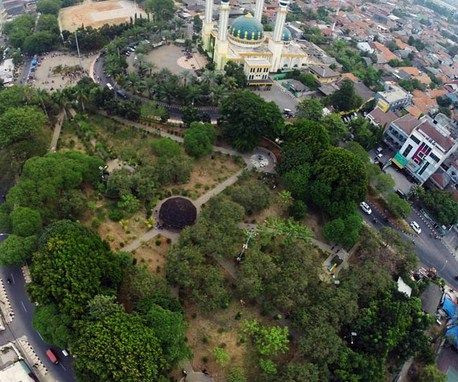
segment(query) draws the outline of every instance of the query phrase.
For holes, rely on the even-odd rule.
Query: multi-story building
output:
[[[400,109],[406,107],[410,105],[412,100],[412,95],[400,87],[391,82],[385,82],[385,91],[377,92],[375,97],[377,101],[377,106],[384,111],[392,110],[392,111]]]
[[[399,150],[404,144],[412,133],[415,128],[422,122],[410,114],[406,115],[396,119],[390,123],[384,132],[383,139],[386,144],[394,150]]]
[[[425,118],[418,120],[419,124],[415,126],[399,150],[392,159],[392,163],[407,170],[421,185],[441,167],[442,163],[455,152],[458,145],[458,141],[452,138],[450,131],[432,123]],[[399,120],[392,122],[390,127],[394,124],[399,126]]]

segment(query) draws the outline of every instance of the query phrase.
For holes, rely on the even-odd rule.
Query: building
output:
[[[385,90],[380,92],[376,93],[375,97],[377,101],[377,106],[384,111],[392,110],[392,111],[407,107],[411,104],[412,99],[412,95],[400,87],[391,82],[385,82]]]
[[[440,126],[432,124],[426,119],[422,118],[417,126],[414,127],[411,133],[393,159],[392,163],[396,164],[400,169],[405,168],[421,185],[441,167],[442,163],[450,156],[455,153],[458,143],[451,135],[450,131],[441,128]],[[390,126],[400,122],[394,121]]]
[[[5,59],[0,65],[0,78],[3,82],[3,84],[7,86],[11,86],[13,83],[14,64],[12,59]]]
[[[256,0],[254,16],[249,13],[236,18],[229,27],[229,21],[230,5],[228,0],[221,0],[218,27],[213,22],[212,16],[213,8],[213,0],[206,0],[205,16],[202,31],[203,46],[218,69],[222,69],[229,60],[243,65],[249,84],[269,85],[269,73],[287,69],[302,68],[309,64],[308,56],[298,43],[293,40],[291,33],[285,26],[286,17],[288,10],[289,0],[280,0],[277,10],[274,32],[265,32],[261,21],[264,5],[264,0]]]
[[[380,108],[376,107],[376,108],[366,115],[366,117],[372,124],[376,126],[384,129],[395,120],[399,117],[393,112],[389,110],[387,112],[383,112]]]
[[[336,72],[328,67],[323,67],[315,65],[311,65],[309,68],[310,73],[315,77],[320,84],[328,84],[336,81],[340,78],[340,74]]]
[[[17,382],[34,382],[36,378],[28,366],[25,362],[18,350],[14,344],[11,342],[0,347],[0,381]]]

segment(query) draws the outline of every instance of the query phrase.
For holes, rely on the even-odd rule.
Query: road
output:
[[[104,56],[100,55],[96,61],[93,68],[93,80],[102,86],[104,86],[108,83],[112,84],[116,89],[122,89],[117,87],[116,86],[115,81],[105,74],[104,69]],[[176,105],[169,105],[165,103],[161,102],[156,102],[167,109],[170,115],[170,120],[177,120],[181,121],[181,107]],[[206,107],[201,109],[202,113],[204,113],[208,115],[212,121],[216,121],[220,116],[219,109],[215,107]],[[126,91],[125,91],[129,96],[129,98],[135,98],[143,102],[149,101],[149,99],[135,95]]]
[[[420,261],[424,266],[436,268],[440,277],[441,277],[453,288],[458,289],[458,280],[454,280],[458,273],[458,262],[455,257],[444,244],[440,240],[430,236],[434,234],[424,220],[421,219],[420,212],[413,208],[411,215],[405,220],[410,221],[415,220],[421,228],[421,234],[410,235],[401,231],[396,227],[392,226],[385,218],[382,212],[369,203],[372,210],[372,215],[363,214],[364,220],[373,227],[379,230],[385,227],[389,227],[394,229],[400,233],[405,239],[413,242],[416,253]]]
[[[44,341],[39,333],[32,327],[32,319],[35,306],[31,302],[27,294],[24,278],[21,269],[17,267],[0,267],[0,278],[3,280],[6,292],[10,301],[12,309],[15,314],[14,319],[7,325],[7,329],[0,333],[0,344],[4,344],[25,335],[28,341],[42,362],[49,371],[48,375],[50,374],[56,381],[63,382],[72,382],[76,381],[73,370],[71,357],[64,357],[59,349],[52,347],[60,360],[60,363],[56,365],[51,363],[48,359],[45,353],[51,346]],[[7,237],[4,235],[0,235],[0,241]],[[7,278],[11,280],[10,284],[7,282]]]

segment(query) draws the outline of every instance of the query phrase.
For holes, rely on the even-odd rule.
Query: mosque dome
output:
[[[234,37],[238,39],[250,41],[257,41],[262,40],[264,36],[263,25],[258,21],[249,13],[235,19],[229,30],[230,34]]]
[[[292,35],[290,30],[286,27],[284,27],[282,33],[282,41],[287,42],[288,42],[292,40]]]

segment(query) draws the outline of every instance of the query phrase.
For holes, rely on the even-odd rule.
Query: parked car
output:
[[[46,354],[48,358],[52,363],[57,364],[59,362],[57,357],[51,349],[48,349],[46,352]]]
[[[418,234],[421,234],[421,229],[417,222],[413,221],[410,224],[411,228]]]
[[[113,86],[109,83],[106,84],[106,85],[109,90],[113,90]]]
[[[360,203],[360,207],[366,214],[370,215],[372,212],[372,211],[370,207],[367,203],[363,201],[363,202]]]

